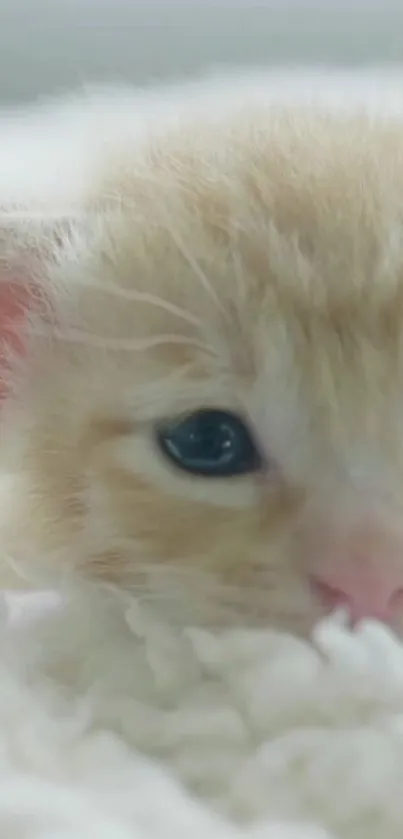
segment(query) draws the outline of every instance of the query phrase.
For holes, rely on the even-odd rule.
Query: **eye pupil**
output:
[[[196,424],[195,429],[189,432],[189,447],[193,447],[195,455],[202,454],[207,458],[218,458],[225,456],[225,452],[231,449],[233,442],[231,431],[223,422],[215,424],[207,419],[203,420],[202,417]]]
[[[213,477],[226,477],[248,473],[257,470],[262,463],[250,433],[242,419],[234,413],[218,410],[201,410],[178,421],[161,426],[157,433],[157,440],[161,450],[177,467],[190,473]]]

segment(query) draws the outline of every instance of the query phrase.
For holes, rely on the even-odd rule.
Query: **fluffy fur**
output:
[[[88,583],[138,597],[172,621],[205,625],[277,625],[307,633],[325,610],[309,583],[319,561],[321,521],[330,520],[337,536],[338,523],[363,507],[372,522],[381,510],[387,516],[390,540],[400,547],[403,457],[401,427],[403,249],[403,134],[399,100],[390,78],[370,79],[301,78],[278,75],[202,82],[173,91],[92,93],[5,119],[0,189],[5,204],[1,232],[2,278],[5,297],[20,286],[26,323],[13,325],[19,342],[5,342],[3,385],[9,392],[1,410],[1,496],[0,529],[4,559],[32,580],[54,586]],[[159,420],[210,405],[234,410],[246,416],[268,464],[265,473],[221,481],[195,478],[175,470],[158,452],[153,432]]]
[[[102,91],[4,116],[0,152],[0,189],[3,211],[0,228],[1,328],[4,338],[1,362],[0,515],[3,586],[15,572],[25,583],[58,589],[65,600],[35,626],[19,624],[4,634],[0,696],[0,764],[9,783],[0,802],[0,834],[28,838],[38,836],[134,836],[167,839],[191,832],[224,838],[233,829],[213,819],[213,810],[252,835],[316,838],[323,827],[327,839],[400,839],[402,834],[401,775],[402,650],[386,629],[370,626],[355,635],[327,623],[315,633],[313,646],[267,629],[279,626],[300,634],[313,632],[325,609],[309,584],[321,555],[321,524],[331,521],[336,551],[339,525],[364,511],[374,525],[366,534],[378,560],[384,553],[376,518],[387,521],[387,537],[400,563],[403,465],[402,435],[403,149],[403,94],[399,75],[278,74],[202,82],[170,91]],[[216,481],[188,477],[172,468],[155,446],[155,425],[162,419],[210,405],[244,413],[265,456],[267,469],[255,477]],[[179,790],[143,757],[155,758],[188,788]],[[189,793],[209,803],[209,813],[193,808]],[[274,821],[296,820],[295,834]],[[402,630],[402,613],[397,612],[395,629]]]

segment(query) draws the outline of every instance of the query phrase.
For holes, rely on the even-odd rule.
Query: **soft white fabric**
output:
[[[121,621],[113,606],[54,606],[52,599],[38,600],[39,610],[49,614],[40,620],[32,597],[22,611],[12,598],[13,628],[6,630],[6,613],[3,609],[2,656],[0,682],[0,839],[242,839],[403,839],[403,647],[383,627],[368,623],[352,635],[337,618],[317,628],[313,645],[273,633],[233,631],[214,636],[199,629],[180,633],[158,625],[132,606]],[[57,675],[59,665],[72,690],[59,690],[42,675],[46,669]]]

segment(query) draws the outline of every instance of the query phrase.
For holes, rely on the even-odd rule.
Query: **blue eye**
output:
[[[235,414],[222,410],[213,410],[203,409],[178,420],[169,422],[159,427],[157,431],[157,441],[161,451],[174,465],[186,472],[211,478],[237,476],[254,472],[261,468],[262,460],[251,435],[243,420]]]

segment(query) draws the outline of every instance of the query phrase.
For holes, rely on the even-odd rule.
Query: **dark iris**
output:
[[[261,459],[248,428],[238,415],[222,410],[205,410],[200,410],[181,419],[160,426],[157,432],[157,440],[161,450],[177,467],[190,473],[208,477],[229,477],[254,472],[261,467]]]

